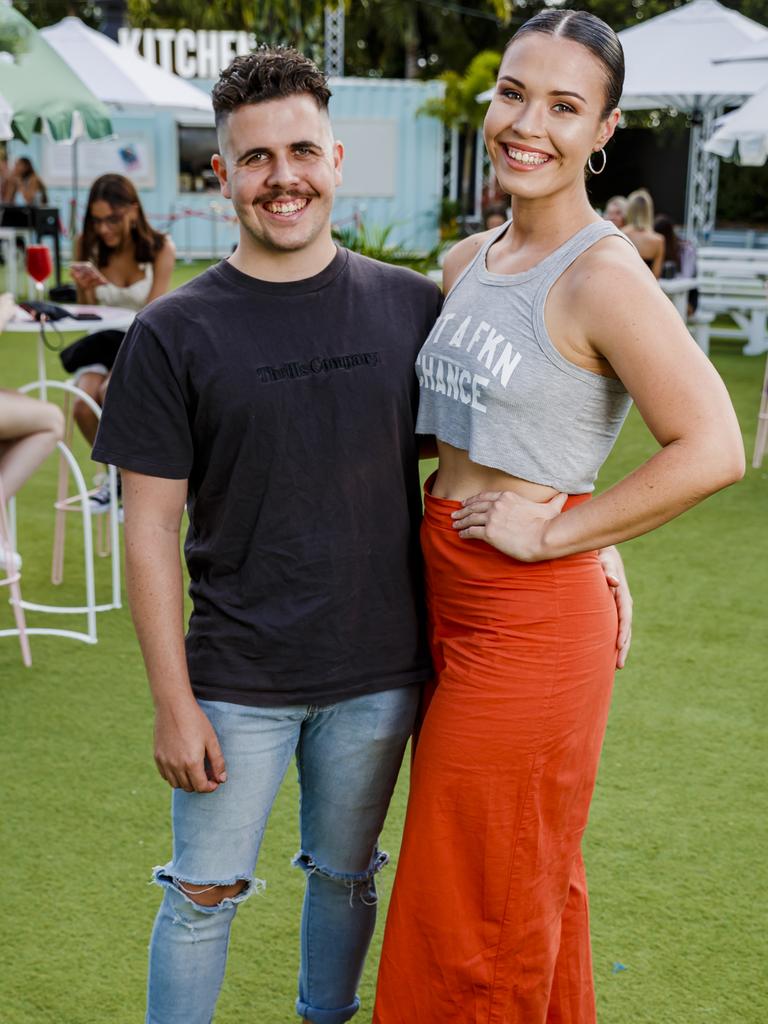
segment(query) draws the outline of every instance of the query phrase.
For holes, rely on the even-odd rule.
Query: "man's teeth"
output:
[[[307,205],[308,199],[297,199],[293,200],[280,202],[275,201],[265,204],[266,209],[270,212],[281,214],[291,214],[299,211]]]
[[[521,151],[507,146],[507,151],[511,159],[525,164],[534,165],[539,165],[548,161],[548,156],[527,151]]]

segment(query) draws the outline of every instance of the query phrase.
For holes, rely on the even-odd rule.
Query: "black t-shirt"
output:
[[[423,681],[431,673],[425,638],[417,531],[421,513],[414,428],[417,402],[414,359],[438,312],[440,291],[423,276],[340,249],[330,264],[313,278],[283,284],[257,280],[222,262],[141,312],[127,334],[113,372],[92,457],[138,473],[188,481],[189,526],[185,546],[193,608],[185,643],[192,687],[197,697],[253,705],[317,704]]]

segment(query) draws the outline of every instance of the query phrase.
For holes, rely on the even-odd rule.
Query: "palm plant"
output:
[[[471,201],[473,144],[477,131],[482,125],[488,103],[479,103],[476,97],[494,84],[501,60],[501,53],[485,49],[471,61],[463,76],[450,70],[439,77],[446,84],[443,97],[429,99],[419,110],[423,114],[438,118],[446,127],[459,129],[463,136],[463,156],[460,188],[462,211],[469,214]]]

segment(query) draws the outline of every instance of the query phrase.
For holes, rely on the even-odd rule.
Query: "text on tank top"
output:
[[[516,477],[572,494],[592,492],[597,474],[614,443],[632,402],[622,382],[577,366],[562,355],[549,337],[544,316],[546,300],[553,284],[577,258],[599,240],[612,234],[631,242],[608,221],[591,222],[528,271],[509,275],[489,272],[485,261],[490,247],[510,227],[508,223],[495,232],[461,274],[445,301],[441,314],[421,350],[415,366],[421,392],[416,433],[436,436],[439,440],[466,451],[473,462],[499,470]]]

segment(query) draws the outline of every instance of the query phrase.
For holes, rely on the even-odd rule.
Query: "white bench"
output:
[[[699,309],[702,313],[727,314],[735,323],[736,327],[717,327],[709,330],[712,335],[722,337],[747,338],[744,354],[755,355],[768,351],[768,291],[765,286],[768,279],[768,250],[739,248],[731,250],[714,247],[699,249],[697,260],[697,272],[699,295]]]

